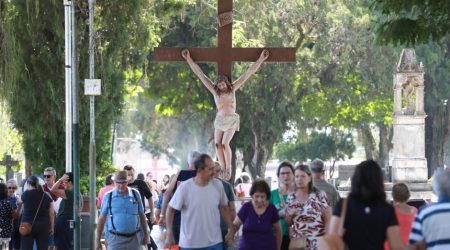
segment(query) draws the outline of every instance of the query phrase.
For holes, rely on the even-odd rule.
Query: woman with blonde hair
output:
[[[17,193],[18,185],[16,181],[17,180],[11,179],[7,181],[8,194],[8,198],[7,199],[14,211],[12,215],[13,221],[13,228],[11,236],[11,240],[9,244],[9,249],[20,249],[20,236],[19,231],[20,215],[22,208],[22,202],[19,195]]]

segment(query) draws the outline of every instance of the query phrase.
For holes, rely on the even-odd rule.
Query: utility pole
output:
[[[79,166],[78,143],[78,125],[79,121],[78,116],[78,85],[77,62],[76,35],[75,2],[77,0],[72,0],[72,9],[71,14],[72,20],[71,24],[72,34],[71,38],[72,44],[71,56],[72,62],[72,130],[72,159],[74,182],[74,196],[73,203],[74,207],[73,214],[73,235],[74,233],[73,241],[75,250],[79,250],[81,241],[80,232],[81,232],[80,215],[81,208],[80,205],[80,175]]]
[[[71,87],[71,50],[72,46],[71,39],[71,1],[64,0],[65,22],[65,119],[65,172],[72,172],[72,112]]]
[[[89,156],[90,189],[89,194],[90,213],[90,217],[89,226],[91,234],[90,243],[90,249],[97,249],[95,237],[96,225],[95,223],[97,214],[96,211],[96,155],[95,132],[95,95],[100,94],[101,90],[100,80],[95,81],[91,81],[93,86],[90,86],[92,90],[97,90],[97,93],[91,93],[90,98],[90,133]],[[94,80],[94,66],[95,62],[94,53],[94,20],[95,0],[89,0],[89,79]],[[85,95],[86,93],[86,89],[89,84],[85,83]]]

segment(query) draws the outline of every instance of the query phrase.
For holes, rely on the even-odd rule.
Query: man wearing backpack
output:
[[[146,219],[140,194],[137,190],[128,187],[127,176],[127,171],[117,171],[114,177],[115,188],[109,192],[105,194],[102,204],[98,221],[97,234],[97,249],[102,249],[100,239],[106,223],[105,238],[108,244],[108,249],[139,249],[143,245],[147,245],[149,237],[147,229]]]

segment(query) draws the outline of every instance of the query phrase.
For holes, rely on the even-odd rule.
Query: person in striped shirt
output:
[[[438,197],[438,202],[434,204],[424,206],[419,210],[412,227],[412,231],[410,235],[409,242],[413,249],[418,249],[439,250],[450,249],[450,170],[447,169],[436,172],[433,178],[433,190]]]

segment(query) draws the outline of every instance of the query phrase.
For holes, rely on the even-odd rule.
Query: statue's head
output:
[[[233,88],[233,86],[230,82],[226,76],[222,75],[218,75],[215,80],[214,83],[214,89],[215,89],[217,93],[226,92],[231,92]]]

